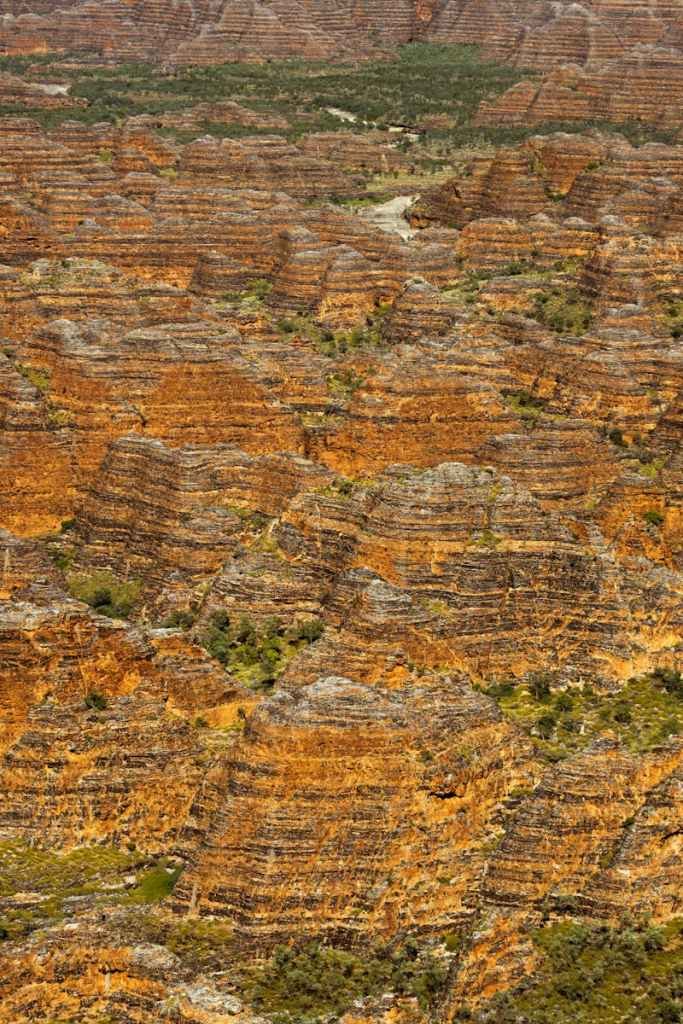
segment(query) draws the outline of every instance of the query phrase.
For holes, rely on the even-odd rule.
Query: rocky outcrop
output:
[[[185,819],[205,771],[203,748],[191,723],[200,711],[226,723],[234,717],[243,692],[194,647],[160,638],[154,642],[116,622],[84,612],[77,601],[36,606],[24,603],[3,606],[1,620],[3,717],[1,777],[5,796],[0,823],[0,837],[33,842],[36,838],[63,847],[92,842],[124,843],[128,836],[142,848],[160,850],[168,848]],[[88,704],[93,692],[102,700]]]
[[[72,511],[75,495],[76,476],[74,461],[66,424],[46,402],[42,389],[47,383],[47,377],[38,375],[31,380],[31,371],[15,367],[6,356],[0,354],[0,429],[3,441],[0,451],[0,471],[6,481],[12,481],[12,488],[5,492],[0,510],[0,526],[22,536],[44,533],[59,527]]]
[[[265,402],[269,410],[264,416],[265,389],[253,379],[247,364],[232,347],[239,339],[235,332],[207,322],[160,325],[123,334],[115,330],[99,331],[97,322],[85,328],[67,320],[58,320],[42,331],[29,348],[31,362],[50,373],[50,394],[69,418],[71,433],[81,435],[75,445],[80,471],[89,475],[97,468],[109,443],[117,437],[137,431],[176,446],[195,443],[239,443],[247,450],[264,451],[283,449],[295,452],[303,450],[302,431],[293,413],[274,399]],[[198,423],[191,414],[201,402],[203,419]]]
[[[467,897],[481,864],[481,853],[497,804],[531,771],[527,751],[485,698],[451,682],[387,693],[337,677],[326,677],[306,687],[270,698],[252,718],[235,760],[227,793],[206,838],[176,891],[175,905],[192,913],[227,915],[235,924],[241,944],[262,949],[303,934],[354,941],[373,935],[389,937],[406,927],[436,930],[455,924],[467,910]],[[429,889],[410,895],[415,862],[429,865]],[[509,751],[504,768],[492,749]],[[443,872],[449,881],[436,879]]]
[[[79,536],[90,564],[126,565],[130,573],[143,575],[148,584],[174,580],[188,583],[217,572],[244,538],[245,518],[253,515],[269,517],[280,515],[293,495],[306,488],[321,486],[331,475],[303,459],[292,455],[254,457],[226,445],[169,448],[160,441],[132,434],[112,444],[78,514]]]
[[[550,219],[549,226],[557,233],[557,221],[564,222],[565,229],[574,226],[573,217],[595,226],[607,217],[615,219],[602,228],[608,232],[612,224],[627,234],[637,226],[654,235],[677,234],[676,210],[681,183],[681,162],[683,151],[680,147],[651,143],[636,149],[621,137],[591,132],[584,135],[555,134],[548,136],[535,136],[514,147],[502,147],[493,154],[473,158],[461,177],[426,194],[411,212],[412,220],[419,225],[435,221],[462,228],[486,218],[514,219],[533,223],[541,214]],[[565,251],[571,252],[571,247],[565,243]]]
[[[446,143],[358,125],[323,133],[314,113],[248,110],[249,95],[186,103],[174,65],[299,54],[358,57],[415,38],[482,43],[487,54],[548,72],[482,107],[478,119],[611,116],[658,110],[677,31],[669,6],[450,2],[291,3],[99,4],[0,3],[0,42],[11,51],[69,48],[87,29],[94,53],[35,65],[26,76],[67,79],[72,69],[161,57],[168,72],[160,111],[100,125],[66,121],[50,132],[23,116],[0,117],[0,472],[0,1013],[4,1021],[125,1019],[126,1024],[256,1024],[245,979],[280,942],[294,950],[312,940],[354,948],[360,957],[432,956],[448,973],[428,1012],[402,993],[354,1002],[343,1024],[424,1024],[517,985],[539,964],[531,933],[543,919],[613,920],[650,909],[658,922],[680,914],[680,690],[682,536],[683,145],[632,144],[612,133],[534,135],[518,145],[474,149],[440,186],[421,188]],[[621,702],[630,691],[648,694],[627,726]],[[425,114],[419,131],[451,132],[456,123]],[[169,892],[183,867],[172,897],[158,909],[140,903]],[[91,859],[111,871],[92,882]],[[636,85],[618,86],[627,65]]]
[[[604,740],[597,749],[571,761],[542,780],[533,797],[524,803],[510,825],[501,846],[491,860],[484,889],[485,897],[499,905],[522,906],[545,899],[580,892],[591,877],[599,873],[623,825],[648,799],[648,792],[661,785],[664,791],[676,782],[662,783],[679,764],[681,756],[680,742],[661,750],[644,759],[634,759]],[[562,834],[572,834],[572,842],[562,842]],[[649,873],[650,881],[656,886],[656,879]],[[642,810],[643,818],[648,818],[648,811]]]
[[[236,188],[248,181],[251,188],[265,190],[282,190],[296,199],[334,194],[347,197],[360,196],[363,191],[363,181],[342,172],[335,161],[318,159],[311,147],[303,152],[280,136],[273,135],[235,140],[204,137],[186,146],[178,168],[181,180],[191,178],[194,183]]]
[[[403,643],[414,658],[464,667],[475,676],[515,672],[522,674],[540,665],[597,672],[621,642],[629,620],[626,609],[613,605],[611,570],[584,552],[571,533],[549,514],[542,514],[529,494],[495,473],[449,463],[417,475],[390,475],[377,489],[370,487],[353,500],[305,496],[294,501],[282,519],[277,542],[291,557],[311,559],[325,572],[342,561],[347,565],[362,564],[430,609],[433,618],[424,628],[430,635],[429,644],[407,634]],[[590,639],[580,640],[581,619],[589,610],[595,627]],[[572,591],[571,616],[562,594]]]
[[[615,123],[638,120],[661,126],[678,125],[683,82],[680,69],[680,49],[642,44],[624,53],[617,39],[613,38],[610,46],[580,67],[575,63],[563,65],[550,72],[539,84],[526,81],[514,86],[499,99],[482,102],[477,118],[480,124],[511,123],[540,123],[544,121],[603,120]],[[545,68],[542,46],[537,48],[535,38],[529,45],[524,63]],[[561,59],[575,60],[574,54],[561,54]]]

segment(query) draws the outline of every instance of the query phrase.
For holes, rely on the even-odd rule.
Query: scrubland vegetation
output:
[[[79,906],[117,903],[123,905],[150,904],[158,902],[171,893],[181,869],[163,859],[155,862],[135,849],[123,849],[105,845],[89,845],[77,847],[71,851],[58,853],[48,849],[35,848],[20,842],[6,841],[0,843],[0,940],[10,941],[70,916]],[[15,900],[16,894],[31,893],[31,900],[21,897]]]
[[[259,687],[271,687],[296,653],[318,639],[323,634],[323,624],[316,619],[288,625],[273,617],[258,625],[243,615],[234,622],[226,612],[222,611],[214,614],[204,637],[204,644],[208,652],[219,661],[240,681],[246,684]]]
[[[553,692],[551,676],[540,674],[521,684],[505,682],[491,686],[485,691],[496,700],[504,714],[519,725],[532,736],[540,752],[551,760],[558,760],[584,749],[602,732],[611,731],[630,749],[640,753],[666,741],[669,737],[678,735],[683,727],[683,681],[679,672],[671,669],[660,669],[650,674],[632,679],[616,691],[600,693],[589,684]]]
[[[625,921],[616,926],[567,922],[553,924],[534,933],[534,941],[543,959],[541,970],[515,993],[495,1000],[487,1012],[475,1015],[465,1012],[458,1019],[500,1024],[675,1024],[683,1019],[683,919],[678,918],[661,927],[652,927],[646,922],[637,923]]]
[[[396,125],[417,128],[435,145],[431,153],[420,156],[436,167],[461,146],[476,144],[512,144],[532,134],[561,130],[576,133],[595,126],[623,133],[636,145],[649,141],[671,141],[673,133],[630,122],[611,127],[603,122],[561,122],[529,126],[472,126],[472,119],[481,101],[494,98],[520,80],[537,77],[533,71],[483,60],[476,46],[414,43],[402,47],[395,59],[343,64],[307,61],[296,59],[256,64],[229,63],[205,67],[189,67],[167,72],[146,64],[124,64],[113,67],[100,66],[90,54],[75,55],[58,68],[59,79],[69,79],[71,96],[88,101],[85,107],[47,109],[0,106],[0,115],[31,116],[51,129],[66,120],[121,123],[125,118],[142,114],[157,115],[183,110],[201,103],[233,100],[252,111],[281,115],[290,127],[278,133],[293,139],[315,131],[339,130],[364,131],[370,127]],[[199,129],[166,128],[161,131],[183,143],[204,133],[234,138],[262,133],[273,134],[273,129],[206,121]],[[47,77],[54,56],[0,57],[0,69],[39,79]],[[341,121],[328,108],[343,109],[358,118],[354,124]]]

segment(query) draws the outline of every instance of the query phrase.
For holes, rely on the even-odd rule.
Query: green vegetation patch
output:
[[[485,692],[496,700],[504,714],[531,735],[540,753],[554,761],[583,750],[599,735],[607,730],[616,733],[623,744],[635,752],[642,752],[664,742],[672,735],[678,735],[683,727],[683,684],[680,673],[670,669],[660,669],[651,674],[632,679],[612,693],[597,693],[590,684],[553,693],[548,678],[540,673],[524,684],[503,683],[490,686]]]
[[[345,1012],[355,1000],[392,992],[416,997],[425,1010],[434,1005],[445,984],[446,971],[442,963],[408,939],[403,946],[393,950],[386,949],[370,950],[364,954],[312,943],[301,949],[279,947],[267,964],[255,972],[247,993],[256,1011],[276,1015],[284,1021],[313,1022],[330,1015],[338,1016]]]
[[[311,317],[297,314],[281,318],[277,323],[277,330],[283,336],[295,335],[312,343],[321,354],[331,358],[340,357],[358,350],[376,349],[384,346],[383,329],[384,321],[391,307],[387,304],[382,304],[366,317],[365,324],[346,330],[333,331],[316,323]],[[353,371],[342,371],[327,378],[330,391],[347,390],[357,379],[348,375]],[[355,386],[360,386],[361,381],[359,377]],[[345,387],[343,376],[347,378]]]
[[[535,79],[538,72],[485,60],[476,46],[412,43],[402,47],[394,58],[335,64],[294,59],[256,64],[232,63],[211,66],[178,68],[169,73],[153,65],[130,63],[103,69],[98,56],[83,53],[0,57],[0,68],[40,82],[47,72],[39,66],[57,62],[59,76],[69,81],[71,96],[87,100],[87,107],[31,108],[18,103],[0,106],[0,116],[30,117],[48,129],[57,128],[64,120],[119,124],[132,116],[169,114],[230,98],[250,111],[281,115],[290,127],[281,133],[291,140],[318,131],[364,132],[378,125],[415,126],[427,119],[433,124],[422,136],[435,144],[435,154],[416,156],[416,164],[427,170],[441,168],[459,147],[476,145],[512,145],[532,135],[561,131],[577,134],[593,128],[624,134],[637,147],[651,141],[673,143],[676,132],[634,122],[612,124],[598,120],[545,122],[531,125],[472,125],[481,100],[492,100],[521,80]],[[195,129],[164,127],[159,132],[182,144],[206,134],[234,138],[272,133],[274,129],[200,119]],[[326,108],[339,108],[356,116],[356,123],[343,122]],[[399,144],[407,152],[412,148],[408,138]],[[109,159],[105,149],[100,159]]]
[[[673,339],[678,339],[683,336],[683,302],[679,300],[671,300],[666,306],[664,316],[665,322]]]
[[[71,596],[88,604],[98,612],[111,618],[126,619],[132,613],[140,595],[141,580],[121,580],[108,570],[101,570],[90,573],[73,573],[68,575],[67,584]]]
[[[93,690],[88,693],[84,699],[85,706],[91,710],[102,711],[106,709],[108,705],[106,697],[98,691]]]
[[[256,279],[248,284],[245,288],[239,291],[228,291],[222,294],[221,300],[230,305],[238,305],[243,312],[258,312],[264,310],[264,303],[272,288],[272,283],[265,279]]]
[[[162,628],[173,629],[180,629],[185,630],[189,629],[194,625],[196,618],[196,613],[188,609],[176,609],[165,618],[161,624]]]
[[[16,939],[40,927],[44,927],[61,919],[68,914],[70,903],[78,898],[89,898],[97,904],[144,904],[158,902],[170,894],[180,874],[180,868],[168,864],[165,858],[151,863],[145,855],[133,850],[97,845],[82,846],[66,853],[31,847],[17,842],[0,842],[0,938]],[[138,876],[135,884],[130,888],[130,874]]]
[[[545,291],[539,292],[534,298],[534,304],[529,315],[554,331],[560,334],[582,335],[587,331],[593,320],[591,309],[577,288],[573,287],[554,287]]]
[[[494,1021],[498,1024],[645,1024],[675,1024],[683,1019],[683,919],[679,918],[660,928],[626,922],[616,927],[566,922],[541,929],[534,934],[534,942],[545,958],[542,968],[521,991],[493,1001],[489,1008],[475,1016],[479,1021]]]
[[[227,612],[219,611],[214,614],[203,640],[206,650],[222,664],[242,683],[255,687],[270,687],[284,670],[289,661],[300,651],[322,635],[324,627],[320,620],[314,619],[287,626],[274,616],[257,625],[243,615],[237,622],[232,622]]]
[[[415,43],[403,47],[395,59],[338,64],[293,59],[259,64],[229,63],[205,67],[187,67],[167,73],[151,65],[129,63],[110,68],[62,65],[59,74],[71,80],[70,95],[87,100],[86,108],[32,109],[16,104],[0,108],[0,114],[34,117],[47,127],[56,127],[65,120],[120,123],[124,118],[141,114],[164,114],[231,98],[252,111],[282,115],[290,124],[289,137],[316,131],[341,130],[366,130],[367,123],[413,125],[425,115],[446,114],[455,126],[468,124],[482,99],[490,99],[532,73],[482,59],[474,46]],[[235,139],[246,134],[273,133],[273,129],[203,121],[195,131],[167,128],[164,132],[183,142],[206,132]],[[0,57],[0,69],[25,75],[34,60]],[[356,125],[348,124],[328,112],[327,107],[344,109],[357,117]]]
[[[476,303],[483,284],[494,276],[492,271],[467,271],[460,280],[452,282],[442,291],[443,297],[450,302],[460,305],[472,305]]]
[[[648,509],[643,514],[643,518],[648,524],[659,528],[664,522],[664,514],[658,509]]]
[[[25,379],[39,391],[43,394],[47,393],[50,387],[51,375],[49,369],[32,366],[27,364],[16,363],[16,368],[21,375]]]
[[[522,390],[517,392],[510,392],[504,396],[508,404],[513,411],[523,419],[535,422],[544,412],[545,403],[526,390]]]
[[[104,846],[91,846],[78,848],[67,853],[59,853],[30,847],[21,843],[8,841],[0,843],[0,932],[8,939],[18,938],[35,929],[64,917],[65,901],[77,897],[98,895],[118,886],[123,893],[122,876],[131,871],[141,862],[140,854]],[[30,894],[13,901],[17,894]]]
[[[74,895],[97,891],[100,884],[133,867],[140,861],[140,854],[111,847],[99,846],[79,847],[67,853],[62,853],[30,847],[24,844],[11,841],[0,842],[0,898],[9,896],[21,891],[29,891],[49,895],[57,893],[64,895]]]
[[[355,392],[362,386],[363,378],[352,369],[348,368],[343,368],[327,377],[327,388],[330,393],[343,399],[351,398]]]
[[[235,958],[237,951],[232,926],[224,921],[202,917],[176,917],[152,911],[143,915],[131,915],[126,927],[128,941],[132,935],[138,941],[163,945],[182,960],[184,965],[197,972],[224,970],[227,961]]]
[[[180,875],[182,868],[175,866],[169,867],[164,858],[154,866],[141,875],[136,885],[128,894],[129,899],[135,903],[153,903],[158,902],[170,895]]]

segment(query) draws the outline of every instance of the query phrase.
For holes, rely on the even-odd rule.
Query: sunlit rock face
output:
[[[11,60],[0,74],[0,1003],[2,1023],[257,1024],[283,1019],[252,994],[265,967],[342,950],[357,962],[431,971],[427,996],[392,979],[306,1017],[352,1024],[422,1024],[471,1018],[489,1024],[500,1010],[490,999],[547,975],[538,929],[607,928],[675,927],[681,906],[681,584],[683,473],[683,171],[680,13],[672,4],[396,0],[155,3],[0,1],[0,48]],[[480,56],[505,63],[505,86],[487,91],[461,134],[466,91],[443,103],[420,75],[435,47],[411,47],[409,117],[359,115],[350,88],[407,42],[480,47]],[[118,74],[137,84],[107,121],[98,104]],[[243,77],[218,96],[205,86],[222,63]],[[286,110],[282,98],[304,66],[312,77]],[[599,122],[578,132],[547,130],[547,122]],[[254,84],[265,68],[275,91],[267,101]]]

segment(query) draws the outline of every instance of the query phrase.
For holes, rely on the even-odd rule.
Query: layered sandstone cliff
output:
[[[12,1024],[40,1021],[218,1024],[273,1019],[255,994],[254,979],[314,943],[365,963],[390,962],[433,988],[382,984],[349,998],[337,1015],[348,1024],[404,1024],[494,1013],[489,998],[517,986],[543,963],[532,934],[543,921],[616,923],[649,912],[658,926],[681,916],[681,644],[683,293],[681,270],[683,145],[633,144],[613,133],[532,135],[521,143],[470,152],[411,204],[417,158],[386,129],[292,132],[287,117],[225,97],[102,124],[67,122],[52,130],[16,113],[0,117],[0,322],[0,787],[0,1017]],[[85,29],[99,58],[207,64],[232,58],[359,55],[417,38],[482,45],[488,55],[538,69],[575,62],[481,107],[479,121],[649,117],[675,122],[677,17],[671,6],[448,3],[247,3],[58,5],[40,0],[0,4],[0,43],[13,53],[70,48]],[[390,194],[410,209],[396,232],[356,208]],[[5,81],[7,102],[33,104],[35,88]]]

